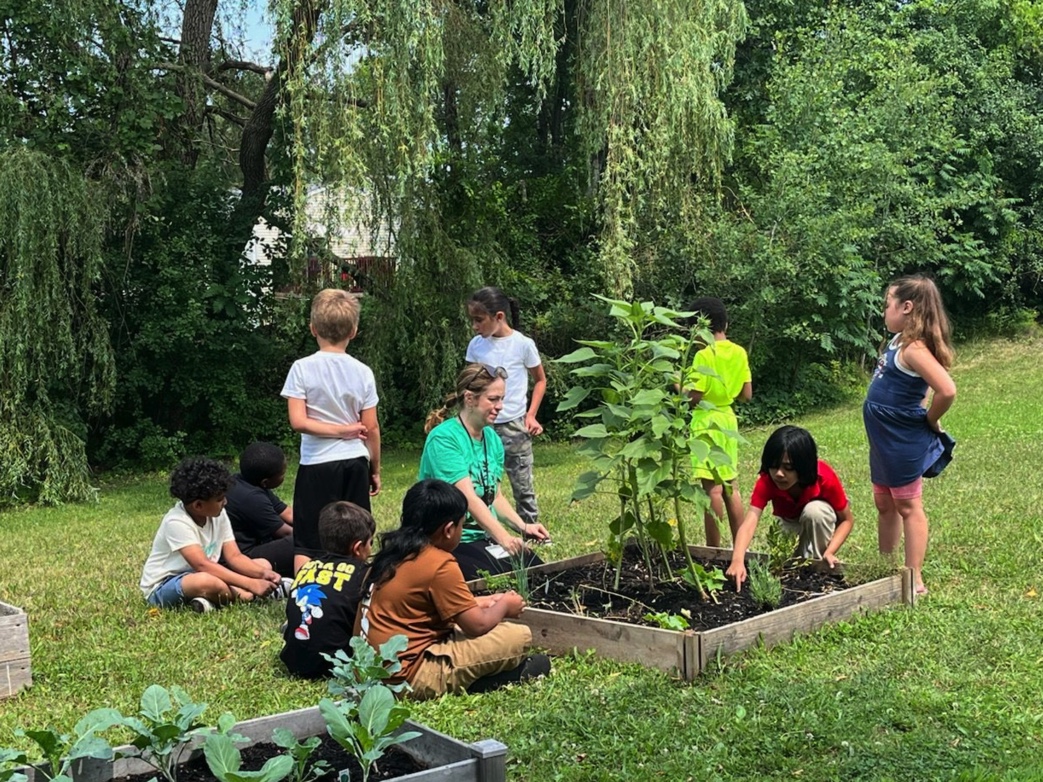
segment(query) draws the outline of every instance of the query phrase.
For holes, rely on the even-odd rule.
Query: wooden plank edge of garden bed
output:
[[[29,638],[28,617],[25,611],[19,607],[0,601],[0,698],[13,697],[32,684]]]
[[[625,663],[637,663],[670,673],[676,673],[688,681],[693,677],[692,664],[698,658],[692,631],[682,632],[542,609],[527,608],[516,621],[528,626],[532,632],[534,645],[557,655],[593,650],[602,657]]]
[[[706,669],[718,655],[725,656],[750,649],[759,642],[768,647],[791,640],[795,633],[809,633],[829,623],[844,621],[852,616],[891,605],[915,603],[915,593],[912,587],[912,571],[904,569],[900,573],[822,596],[728,625],[696,633],[698,652],[697,667],[700,672]]]
[[[469,745],[422,724],[407,720],[395,733],[416,730],[422,735],[397,746],[428,769],[398,778],[403,782],[429,782],[452,779],[462,782],[505,782],[507,746],[496,740],[484,740]],[[271,741],[273,729],[281,727],[288,729],[299,739],[326,733],[326,725],[317,706],[261,717],[237,723],[232,731],[250,739],[246,746]],[[103,782],[131,775],[154,772],[153,768],[139,759],[127,757],[115,761],[83,760],[74,765],[73,774],[75,782]],[[191,750],[185,752],[185,762],[199,756],[204,739],[198,738],[190,744]],[[30,767],[21,769],[30,782],[44,782],[44,777]],[[124,746],[117,751],[131,751],[132,747]]]

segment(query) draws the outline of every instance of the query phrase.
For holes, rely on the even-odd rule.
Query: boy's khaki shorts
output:
[[[424,651],[410,682],[412,689],[411,697],[418,699],[434,698],[449,692],[460,693],[480,678],[516,668],[525,661],[532,639],[531,630],[523,625],[505,622],[479,638],[469,638],[458,630],[446,641],[433,644]]]

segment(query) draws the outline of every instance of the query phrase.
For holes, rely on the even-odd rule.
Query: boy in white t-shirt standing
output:
[[[204,458],[190,458],[182,461],[170,474],[170,493],[180,501],[163,517],[144,567],[139,585],[149,604],[163,609],[186,605],[198,612],[207,612],[220,605],[237,600],[252,600],[258,597],[286,597],[286,588],[267,560],[251,558],[241,553],[235,541],[230,522],[225,510],[225,496],[233,480],[227,469],[216,461]]]
[[[318,515],[327,504],[343,500],[351,502],[367,511],[371,510],[370,497],[380,492],[380,434],[377,416],[378,395],[373,370],[346,352],[358,329],[359,305],[356,297],[344,290],[326,289],[316,294],[311,307],[310,329],[319,346],[318,352],[294,362],[281,393],[287,399],[290,427],[302,434],[300,464],[294,488],[294,565],[296,570],[311,559],[320,558],[323,553],[318,534]]]
[[[544,431],[537,419],[537,414],[546,390],[546,376],[534,341],[517,330],[519,311],[517,301],[494,287],[486,287],[474,292],[467,303],[468,313],[476,334],[467,347],[466,360],[471,363],[481,363],[491,368],[502,367],[507,373],[505,394],[501,413],[497,417],[494,426],[504,444],[505,460],[504,467],[511,485],[516,512],[527,525],[538,522],[538,508],[533,482],[533,462],[532,437]],[[529,377],[533,380],[531,399],[527,399]]]

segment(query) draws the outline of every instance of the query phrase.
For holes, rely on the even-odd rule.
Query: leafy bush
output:
[[[309,350],[306,324],[297,301],[286,304],[272,296],[272,269],[247,263],[234,239],[226,236],[235,203],[222,180],[212,174],[170,169],[165,186],[146,203],[129,261],[112,256],[109,267],[122,269],[121,276],[111,281],[109,294],[104,301],[111,328],[119,378],[113,415],[97,420],[91,446],[92,461],[108,466],[130,466],[161,470],[187,452],[231,457],[252,440],[287,441],[290,436],[284,401],[278,396],[291,361]]]

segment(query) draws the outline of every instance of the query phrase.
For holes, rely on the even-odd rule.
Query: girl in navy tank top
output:
[[[884,317],[886,329],[895,335],[883,352],[871,380],[862,411],[870,447],[870,467],[875,502],[878,512],[878,542],[881,553],[891,553],[905,534],[905,565],[913,570],[917,593],[927,593],[921,576],[928,540],[928,522],[922,503],[922,475],[942,454],[940,417],[951,407],[957,391],[947,370],[953,358],[948,319],[937,288],[932,280],[919,274],[898,279],[887,288]]]

